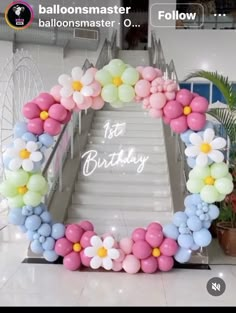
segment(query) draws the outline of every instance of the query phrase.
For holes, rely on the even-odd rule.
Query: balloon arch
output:
[[[114,59],[100,70],[90,68],[84,72],[78,67],[73,68],[71,75],[64,74],[59,77],[57,85],[53,87],[49,93],[41,93],[34,99],[23,106],[23,114],[27,121],[15,123],[13,142],[6,149],[3,155],[6,178],[0,186],[0,193],[7,198],[10,209],[8,222],[19,226],[31,242],[30,247],[34,253],[43,255],[48,262],[55,262],[59,256],[63,257],[63,265],[70,270],[77,270],[83,266],[95,269],[102,267],[107,270],[123,271],[133,274],[141,271],[148,273],[171,270],[175,260],[180,263],[188,262],[192,252],[209,245],[212,239],[209,227],[219,214],[219,208],[213,203],[222,201],[233,189],[232,177],[224,160],[224,155],[220,150],[226,146],[225,139],[215,136],[212,124],[205,119],[208,108],[208,101],[203,97],[184,89],[179,90],[177,84],[171,80],[165,80],[160,70],[151,66],[133,68],[118,59]],[[174,214],[172,223],[162,226],[154,221],[146,228],[136,228],[130,238],[123,238],[118,242],[110,235],[98,236],[89,221],[82,221],[78,224],[65,225],[60,223],[55,223],[43,202],[43,198],[47,191],[47,182],[41,172],[46,150],[53,145],[54,139],[61,131],[61,125],[70,122],[72,112],[90,109],[101,110],[106,101],[116,108],[134,100],[143,103],[143,107],[154,118],[163,118],[164,122],[170,125],[172,131],[178,133],[186,146],[185,153],[189,165],[191,169],[187,183],[187,188],[190,194],[185,197],[185,209]]]

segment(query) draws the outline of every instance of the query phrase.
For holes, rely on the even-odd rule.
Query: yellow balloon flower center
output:
[[[80,252],[82,248],[80,244],[81,243],[75,243],[73,246],[73,251],[76,252]]]
[[[20,150],[19,154],[21,159],[28,159],[30,157],[31,153],[26,149],[21,149],[23,150]]]
[[[113,84],[118,87],[123,84],[123,82],[121,78],[119,77],[114,77],[113,80]]]
[[[100,258],[105,258],[107,255],[107,249],[106,249],[103,247],[102,247],[98,249],[97,253]]]
[[[209,153],[212,149],[210,144],[206,143],[202,143],[200,147],[200,151],[204,153]]]
[[[44,121],[48,119],[49,115],[50,114],[46,111],[42,111],[40,114],[41,121],[42,120]]]
[[[161,254],[160,249],[158,248],[154,248],[152,251],[152,255],[155,257],[159,257]]]
[[[73,80],[72,87],[74,91],[81,91],[82,87],[83,89],[83,84],[79,81],[74,81]]]
[[[206,185],[214,185],[215,181],[215,179],[211,176],[207,176],[209,177],[206,177],[204,181]]]
[[[18,194],[23,195],[28,191],[28,188],[25,186],[20,186],[22,187],[18,187]]]
[[[188,115],[192,112],[192,110],[190,106],[185,106],[183,110],[183,114],[187,116]]]

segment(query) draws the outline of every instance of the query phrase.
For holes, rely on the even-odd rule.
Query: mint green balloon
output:
[[[193,177],[203,179],[204,179],[209,176],[211,176],[211,172],[209,166],[202,167],[198,166],[197,166],[192,170],[192,174],[190,175],[194,175],[190,177]]]
[[[232,192],[234,187],[233,183],[230,179],[223,177],[224,178],[220,178],[216,180],[214,185],[218,192],[222,194],[225,194],[226,195],[231,193]]]
[[[112,102],[116,102],[118,99],[118,89],[115,85],[111,84],[104,86],[101,93],[101,97],[102,97],[104,101],[112,103]]]
[[[228,172],[228,174],[224,177],[230,179],[232,182],[233,180],[233,179],[232,175]]]
[[[14,197],[18,195],[17,189],[18,188],[9,183],[9,181],[4,181],[0,186],[0,194],[1,194],[5,197]]]
[[[98,71],[97,71],[95,75],[95,79],[103,86],[107,85],[112,83],[112,78],[111,74],[107,71],[103,69]]]
[[[28,182],[27,187],[30,191],[40,192],[41,194],[41,190],[45,189],[46,181],[43,176],[39,174],[35,174],[30,177]]]
[[[20,169],[16,171],[12,171],[11,173],[8,173],[8,178],[9,184],[10,182],[13,186],[20,187],[18,186],[23,186],[27,185],[29,178],[29,174],[22,169]]]
[[[41,191],[41,195],[46,195],[49,189],[48,183],[46,182],[44,187]]]
[[[194,193],[200,193],[200,192],[204,186],[204,183],[202,179],[194,178],[190,178],[187,183],[186,186],[189,192]]]
[[[119,101],[111,103],[111,106],[115,108],[119,108],[124,107],[124,103]]]
[[[125,70],[123,73],[121,78],[124,83],[124,84],[133,85],[131,86],[135,85],[139,78],[139,74],[137,70],[131,67],[130,67],[126,69]]]
[[[227,195],[219,193],[218,197],[216,202],[220,202],[224,200],[226,196]]]
[[[25,205],[36,206],[40,204],[42,197],[40,193],[31,191],[28,191],[23,197],[23,202],[24,200]]]
[[[17,196],[10,198],[8,198],[8,204],[10,208],[19,208],[24,206],[23,196],[21,195],[17,195]]]
[[[118,90],[119,100],[125,102],[130,102],[134,99],[135,95],[135,92],[133,87],[129,85],[124,84],[122,85],[118,88]]]
[[[220,162],[222,163],[214,163],[211,167],[211,175],[216,179],[224,177],[228,174],[228,165],[226,163]]]
[[[219,196],[219,194],[215,187],[212,185],[206,185],[201,191],[200,193],[201,199],[207,203],[213,203],[217,201]]]

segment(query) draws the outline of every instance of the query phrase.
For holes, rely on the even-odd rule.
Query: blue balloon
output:
[[[212,240],[212,236],[210,232],[207,229],[203,228],[201,230],[193,233],[193,237],[194,241],[197,245],[201,247],[205,247],[209,245],[210,244]]]
[[[3,164],[5,168],[9,169],[9,164],[12,159],[3,155]]]
[[[14,127],[13,131],[14,133],[14,137],[17,138],[22,137],[22,135],[28,131],[27,128],[27,123],[25,122],[17,122]]]
[[[37,142],[37,139],[35,135],[29,132],[25,132],[22,136],[22,139],[28,142],[29,141]]]
[[[46,133],[43,134],[39,136],[39,140],[44,146],[48,148],[53,145],[54,141],[54,138],[50,135]]]
[[[199,249],[200,247],[194,243],[191,247],[191,250],[194,251],[200,250]]]
[[[37,232],[35,232],[33,236],[34,241],[35,240],[39,240],[40,236],[41,235]]]
[[[186,206],[185,212],[188,217],[195,216],[196,214],[197,209],[195,205],[191,205],[187,207]]]
[[[187,163],[189,167],[193,169],[196,165],[196,158],[188,157],[187,159]]]
[[[41,204],[40,205],[34,208],[34,212],[36,215],[40,215],[44,212],[42,211],[45,211],[45,205]]]
[[[40,236],[39,239],[39,241],[42,245],[46,240],[46,238],[44,236]]]
[[[187,145],[192,143],[189,141],[189,136],[193,133],[195,133],[191,130],[188,130],[186,131],[180,135],[181,140]]]
[[[43,249],[46,250],[53,250],[55,246],[55,241],[52,237],[48,237],[42,245]]]
[[[201,220],[196,215],[192,215],[194,216],[189,217],[187,221],[187,224],[190,230],[193,231],[199,231],[202,227],[203,226]]]
[[[52,229],[51,236],[55,239],[57,240],[63,237],[64,237],[65,231],[65,227],[64,225],[60,223],[57,223],[52,225]]]
[[[185,225],[187,221],[188,216],[187,218],[187,215],[184,213],[186,212],[178,211],[180,212],[176,212],[173,217],[173,222],[175,225],[179,227],[180,225],[184,223]]]
[[[22,213],[24,216],[28,216],[33,215],[33,207],[28,205],[26,205],[22,207]]]
[[[204,228],[209,229],[211,226],[211,221],[205,221],[202,223]]]
[[[41,223],[41,218],[39,216],[35,215],[30,215],[32,216],[27,217],[25,221],[25,226],[27,229],[28,230],[34,231],[38,229],[40,227]]]
[[[27,238],[31,241],[32,241],[37,238],[34,237],[35,234],[35,231],[32,231],[28,230],[27,233]]]
[[[46,250],[48,251],[44,251],[43,255],[45,259],[49,262],[55,262],[58,258],[59,257],[54,250]]]
[[[42,224],[38,230],[38,233],[43,236],[46,237],[48,237],[51,233],[51,226],[49,224],[45,223],[43,224]]]
[[[189,261],[191,257],[191,252],[193,252],[189,249],[187,249],[180,247],[174,257],[175,260],[180,263],[185,263]]]
[[[193,205],[197,205],[203,202],[202,201],[202,200],[199,194],[193,194],[189,195],[185,198],[184,203],[185,207],[187,207]]]
[[[179,236],[179,232],[177,227],[173,224],[166,224],[163,228],[163,232],[165,237],[171,238],[175,240],[177,240],[178,236]]]
[[[212,122],[208,121],[207,121],[203,129],[204,130],[206,130],[208,128],[214,129],[214,124]]]
[[[180,247],[188,249],[192,246],[194,242],[193,243],[193,239],[192,235],[188,234],[180,234],[178,238],[178,243]]]
[[[32,240],[30,247],[33,253],[38,254],[43,254],[44,250],[43,250],[42,246],[38,240],[34,240],[33,242]]]
[[[217,219],[220,213],[219,209],[216,205],[212,204],[210,206],[209,204],[209,209],[208,213],[210,217],[211,220],[213,220]]]
[[[12,208],[9,213],[8,217],[8,221],[10,224],[17,225],[24,225],[26,217],[22,214],[22,209],[20,208]]]
[[[21,232],[26,233],[27,231],[26,227],[24,225],[20,225],[19,228]]]
[[[46,223],[50,223],[52,220],[51,214],[47,211],[46,211],[44,212],[40,215],[40,216],[43,222]]]

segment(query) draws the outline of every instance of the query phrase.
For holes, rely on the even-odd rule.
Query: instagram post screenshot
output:
[[[236,307],[236,135],[236,0],[227,0],[0,0],[0,307]]]

